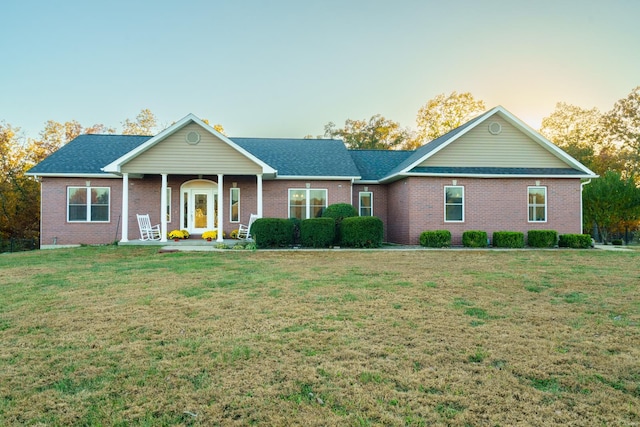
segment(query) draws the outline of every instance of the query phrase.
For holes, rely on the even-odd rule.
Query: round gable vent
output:
[[[491,122],[489,125],[489,132],[494,135],[500,134],[502,129],[501,124],[497,122]]]
[[[195,131],[189,131],[186,135],[185,139],[188,144],[194,145],[199,143],[201,138],[199,133]]]

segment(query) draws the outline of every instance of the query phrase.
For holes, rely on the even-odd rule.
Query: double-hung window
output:
[[[464,186],[444,186],[444,204],[445,222],[464,222]]]
[[[327,206],[327,189],[289,189],[289,200],[288,204],[289,208],[289,217],[292,218],[304,219],[320,217]]]
[[[547,222],[547,188],[539,186],[530,186],[528,189],[528,222]]]
[[[68,187],[67,198],[67,218],[69,222],[109,222],[110,202],[110,187]]]
[[[373,216],[373,196],[372,192],[359,192],[359,216]]]

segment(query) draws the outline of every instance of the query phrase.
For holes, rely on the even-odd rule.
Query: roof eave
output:
[[[598,178],[598,175],[594,174],[591,175],[587,174],[574,174],[570,175],[550,174],[485,174],[463,173],[427,173],[410,172],[402,174],[398,174],[397,177],[459,177],[482,178],[556,178],[589,179]]]
[[[278,175],[275,179],[282,180],[332,180],[330,181],[345,180],[357,180],[361,178],[360,176],[316,176],[294,175]]]
[[[110,173],[38,173],[28,172],[24,175],[38,177],[54,177],[77,178],[121,178],[121,176],[116,174]]]

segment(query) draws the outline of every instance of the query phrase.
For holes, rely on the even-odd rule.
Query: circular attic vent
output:
[[[494,135],[497,135],[501,133],[502,128],[500,123],[496,122],[491,122],[488,128],[490,133]]]
[[[199,143],[201,138],[199,133],[195,131],[189,131],[186,135],[185,139],[188,144],[194,145]]]

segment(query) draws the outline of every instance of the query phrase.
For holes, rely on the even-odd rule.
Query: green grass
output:
[[[374,251],[298,252],[230,251],[211,253],[158,253],[156,248],[104,246],[0,255],[0,425],[105,426],[245,425],[414,426],[447,425],[635,425],[640,423],[640,327],[639,250],[621,253],[590,250],[524,251]]]

